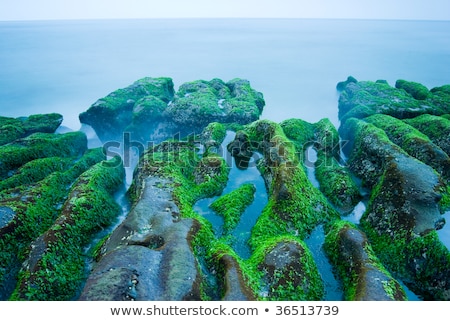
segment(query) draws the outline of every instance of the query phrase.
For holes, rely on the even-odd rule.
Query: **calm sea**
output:
[[[0,115],[17,117],[35,113],[58,112],[64,115],[64,125],[79,130],[78,115],[99,98],[118,88],[125,87],[141,77],[149,76],[153,77],[166,76],[173,78],[176,87],[187,81],[217,78],[227,81],[237,77],[249,79],[255,89],[264,93],[266,104],[263,118],[279,121],[293,117],[315,122],[326,116],[338,126],[336,83],[351,74],[359,80],[386,79],[392,84],[399,78],[420,82],[431,88],[450,83],[450,22],[406,21],[267,19],[175,19],[167,20],[44,21],[38,22],[0,22]]]

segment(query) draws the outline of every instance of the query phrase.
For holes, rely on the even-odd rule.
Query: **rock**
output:
[[[407,124],[412,126],[428,137],[432,142],[438,146],[448,155],[450,155],[450,120],[443,117],[436,116],[427,114],[410,119],[404,120]]]
[[[61,124],[63,120],[63,116],[59,114],[54,113],[50,114],[38,114],[27,117],[14,118],[2,117],[0,115],[0,146],[12,142],[17,139],[22,138],[31,134],[39,132],[46,133],[54,133]]]
[[[235,257],[227,254],[222,255],[219,261],[219,265],[223,267],[224,273],[223,278],[224,288],[224,292],[222,300],[227,301],[252,301],[256,300],[256,297],[252,291],[244,281],[241,269]]]
[[[199,273],[195,258],[190,245],[190,239],[198,228],[194,220],[185,218],[181,219],[178,207],[173,201],[173,181],[160,177],[150,176],[144,179],[143,184],[142,194],[125,220],[113,233],[104,246],[105,254],[92,272],[80,297],[81,300],[131,300],[200,300]],[[132,275],[139,282],[134,285],[130,284]],[[114,287],[108,285],[110,279],[116,283]],[[133,295],[128,294],[132,288]]]
[[[403,121],[387,115],[377,114],[364,119],[365,120],[384,130],[389,139],[394,143],[399,146],[411,156],[423,162],[433,168],[447,180],[450,178],[450,158],[440,147],[436,145],[425,135],[413,127],[404,122]]]
[[[116,90],[105,97],[98,100],[85,112],[81,113],[79,117],[81,123],[89,125],[93,127],[102,142],[121,139],[124,131],[127,127],[139,124],[142,126],[151,126],[155,116],[157,122],[161,120],[161,112],[173,98],[174,94],[174,87],[172,79],[168,78],[153,78],[147,77],[138,80],[131,85],[125,88]],[[153,117],[146,120],[145,122],[145,117]]]
[[[112,195],[123,182],[124,174],[123,166],[110,166],[118,160],[109,160],[97,164],[82,174],[77,180],[71,190],[67,200],[62,207],[60,214],[51,227],[33,242],[27,259],[23,265],[18,278],[18,285],[12,296],[13,300],[69,300],[75,296],[84,274],[83,253],[83,247],[86,246],[93,234],[103,227],[108,226],[119,213],[119,207],[115,202]]]
[[[144,144],[148,142],[154,142],[158,143],[175,135],[185,136],[201,132],[210,122],[233,123],[246,124],[259,118],[261,114],[265,103],[262,94],[252,89],[247,80],[235,79],[227,83],[217,79],[209,81],[199,80],[181,85],[176,95],[171,78],[151,78],[147,77],[139,80],[125,88],[117,90],[93,104],[87,111],[79,115],[81,123],[91,125],[103,142],[110,140],[121,140],[124,132],[131,132],[132,139]]]
[[[289,232],[304,237],[315,228],[317,224],[338,215],[325,198],[312,184],[298,161],[295,145],[286,137],[280,125],[269,121],[261,120],[246,126],[246,131],[251,141],[255,143],[257,149],[263,156],[258,165],[267,186],[269,197],[269,202],[261,215],[252,231],[251,244],[258,244],[260,237],[264,239],[271,235],[285,234],[289,225]]]
[[[87,148],[87,140],[85,135],[81,132],[70,132],[72,133],[61,134],[35,133],[23,138],[15,140],[13,143],[0,146],[0,178],[3,179],[12,176],[17,169],[28,162],[36,159],[50,157],[76,157],[82,155]]]
[[[246,169],[251,158],[253,154],[252,148],[252,144],[249,139],[248,135],[243,131],[238,131],[235,136],[235,139],[227,145],[227,149],[231,155],[235,158],[235,163],[238,168],[242,169]]]
[[[430,93],[428,89],[426,87],[419,83],[406,81],[407,80],[403,80],[399,79],[401,80],[397,80],[395,86],[396,88],[405,90],[408,93],[414,98],[418,100],[424,100],[428,97]]]
[[[186,127],[194,129],[201,130],[211,122],[232,123],[246,124],[258,119],[262,111],[265,104],[262,94],[251,88],[248,80],[238,79],[234,79],[227,83],[218,79],[214,79],[209,82],[202,80],[192,82],[181,85],[174,99],[173,103],[168,106],[167,111],[167,115],[181,128]]]
[[[327,254],[335,268],[343,284],[345,296],[346,300],[365,301],[378,301],[407,300],[405,292],[401,286],[390,274],[383,266],[374,253],[369,243],[365,234],[359,230],[351,223],[340,221],[336,221],[332,226],[326,237],[324,246]]]
[[[341,93],[339,99],[339,118],[343,124],[346,119],[354,117],[359,119],[375,114],[386,114],[401,119],[416,117],[425,114],[441,115],[450,113],[448,102],[450,95],[444,91],[434,90],[425,95],[425,90],[422,85],[399,81],[400,88],[395,88],[390,86],[386,83],[380,82],[360,81],[356,83],[350,82]],[[403,89],[403,87],[408,88],[411,84],[409,91],[415,93],[412,95]]]
[[[448,300],[450,281],[449,275],[450,259],[450,252],[439,240],[436,231],[446,223],[441,216],[439,207],[442,192],[448,188],[434,169],[406,153],[403,149],[391,141],[385,131],[365,121],[350,117],[340,129],[344,139],[348,139],[349,165],[354,174],[363,179],[363,184],[372,189],[369,203],[366,211],[361,219],[360,224],[370,241],[375,253],[386,266],[418,295],[431,300]],[[385,128],[392,136],[395,130],[405,130],[398,126],[393,126],[392,130]],[[388,126],[386,119],[378,123],[381,127]],[[401,134],[397,139],[399,143],[404,138]]]
[[[265,255],[258,267],[263,273],[263,279],[267,289],[266,299],[271,300],[278,300],[281,298],[284,300],[308,300],[313,301],[322,300],[324,293],[323,284],[316,266],[308,249],[304,243],[293,240],[272,240],[265,250]]]
[[[349,75],[346,81],[339,82],[336,87],[337,90],[339,91],[343,91],[348,84],[351,83],[356,83],[358,82],[354,77],[350,76]]]

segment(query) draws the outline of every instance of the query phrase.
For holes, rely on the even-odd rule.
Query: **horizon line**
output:
[[[449,22],[450,20],[441,19],[419,18],[368,18],[346,17],[123,17],[119,18],[109,17],[87,18],[83,18],[53,18],[19,19],[0,19],[0,22],[39,22],[62,21],[100,21],[141,20],[239,20],[237,19],[246,20],[355,20],[362,21],[360,20],[373,21],[410,21]]]

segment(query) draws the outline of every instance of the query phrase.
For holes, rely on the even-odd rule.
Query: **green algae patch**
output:
[[[230,231],[235,228],[238,224],[241,216],[247,207],[253,202],[254,198],[254,194],[256,190],[255,186],[251,184],[245,184],[227,194],[220,197],[211,204],[210,206],[215,212],[224,217],[224,232]]]
[[[80,132],[71,132],[64,134],[34,133],[24,138],[19,139],[10,144],[0,146],[0,178],[4,179],[11,175],[16,169],[32,160],[49,157],[79,157],[87,148],[87,139],[84,133]]]
[[[176,94],[172,103],[168,106],[167,111],[170,118],[176,123],[181,126],[187,126],[193,128],[202,128],[215,121],[223,123],[230,123],[234,122],[244,124],[257,120],[261,114],[265,103],[262,94],[251,88],[250,84],[247,80],[239,79],[234,79],[226,83],[219,79],[214,79],[210,81],[199,80],[182,84]]]
[[[361,225],[371,242],[373,248],[376,254],[387,268],[397,277],[403,281],[411,290],[422,297],[426,300],[449,300],[448,290],[450,277],[450,252],[440,240],[435,230],[423,236],[412,236],[409,232],[405,231],[397,230],[393,237],[388,236],[384,233],[380,233],[365,220],[362,220]]]
[[[293,144],[297,152],[297,157],[300,163],[304,163],[305,154],[307,147],[314,143],[315,137],[314,125],[300,119],[296,119],[292,118],[284,121],[280,123],[281,128],[286,136]]]
[[[55,113],[50,114],[41,114],[31,115],[28,117],[12,118],[0,116],[0,146],[12,142],[17,139],[22,138],[31,134],[39,132],[48,133],[54,133],[61,124],[63,120],[62,115]]]
[[[402,89],[406,91],[408,93],[414,98],[418,100],[424,100],[429,97],[430,92],[427,87],[419,83],[400,79],[396,81],[395,86],[398,89]]]
[[[340,165],[334,157],[329,157],[327,153],[323,151],[319,151],[317,155],[317,160],[315,164],[315,174],[320,186],[321,191],[339,212],[346,213],[353,209],[356,204],[361,200],[361,195],[358,187],[352,177],[348,167]]]
[[[376,114],[385,114],[393,116],[400,119],[411,118],[424,114],[428,114],[441,115],[449,113],[449,104],[450,96],[446,90],[433,89],[430,91],[421,84],[399,80],[397,86],[401,88],[392,87],[388,84],[384,82],[361,81],[347,84],[341,93],[339,99],[339,119],[343,122],[352,117],[361,119]]]
[[[77,179],[70,191],[68,198],[65,202],[58,217],[52,226],[35,241],[25,265],[19,275],[19,284],[10,299],[17,300],[68,300],[74,297],[79,286],[84,276],[84,264],[83,248],[89,241],[91,236],[101,228],[109,225],[119,212],[119,207],[115,202],[112,195],[119,185],[123,183],[124,173],[123,167],[109,165],[116,164],[118,160],[114,160],[100,162],[90,168]]]
[[[34,160],[28,162],[18,169],[15,175],[1,181],[0,182],[0,191],[7,189],[20,187],[20,186],[32,184],[42,180],[52,173],[64,171],[68,169],[70,165],[73,165],[74,160],[71,158],[49,157],[47,158],[42,158]]]
[[[450,175],[450,158],[440,147],[436,145],[424,134],[418,130],[402,121],[393,117],[386,115],[379,114],[366,118],[365,120],[384,130],[391,141],[401,147],[405,152],[432,167],[441,175],[445,177],[445,179],[449,179]]]
[[[412,126],[427,136],[431,141],[442,149],[448,155],[450,155],[450,120],[442,116],[442,117],[427,114],[410,119],[403,120],[408,124]]]
[[[29,244],[50,228],[59,214],[64,202],[68,196],[70,187],[79,176],[95,164],[103,160],[104,158],[101,148],[89,150],[79,159],[75,161],[73,160],[69,167],[65,170],[53,172],[43,179],[28,185],[24,185],[21,189],[13,188],[3,190],[0,194],[0,205],[13,209],[15,213],[15,217],[9,228],[1,229],[0,234],[0,289],[4,289],[5,283],[7,276],[14,278],[18,270],[17,266],[27,258],[29,251]],[[10,292],[5,290],[4,293]]]

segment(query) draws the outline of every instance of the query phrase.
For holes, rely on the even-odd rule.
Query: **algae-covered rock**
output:
[[[95,164],[103,160],[104,156],[101,149],[88,150],[80,159],[69,158],[60,161],[60,167],[57,166],[59,158],[46,158],[33,161],[20,168],[17,174],[4,181],[9,184],[16,183],[21,186],[7,186],[0,194],[0,207],[11,209],[14,213],[14,217],[9,224],[0,230],[0,299],[8,299],[16,285],[18,271],[24,260],[28,257],[30,244],[37,239],[51,227],[60,213],[71,187],[79,176]],[[40,165],[36,170],[42,169],[50,174],[41,179],[33,169],[33,164]],[[26,178],[28,172],[30,179]]]
[[[60,214],[51,227],[31,244],[31,249],[27,259],[23,265],[18,280],[18,285],[11,299],[32,300],[69,300],[75,296],[84,274],[83,249],[92,235],[102,227],[108,226],[119,212],[119,208],[112,196],[119,185],[123,183],[124,173],[123,167],[117,166],[110,166],[110,163],[115,164],[118,160],[99,162],[80,176],[75,183],[70,192],[67,200],[62,207]]]
[[[376,256],[371,247],[365,234],[354,225],[348,222],[338,220],[331,226],[330,230],[327,234],[324,247],[328,256],[335,267],[338,275],[342,281],[346,300],[369,301],[375,301],[406,300],[405,292],[401,286],[384,267]]]
[[[246,130],[252,142],[258,142],[257,149],[263,156],[258,166],[266,183],[269,196],[269,200],[252,231],[252,238],[249,242],[254,246],[267,237],[285,234],[294,234],[302,238],[314,229],[318,224],[338,215],[336,211],[331,207],[325,197],[310,182],[298,160],[296,150],[292,142],[285,135],[280,125],[269,121],[257,121],[247,126]]]
[[[408,93],[414,98],[418,100],[424,100],[429,97],[430,91],[425,86],[421,84],[416,82],[412,82],[400,79],[396,81],[395,86],[396,88],[405,90]]]
[[[259,118],[265,104],[262,94],[254,90],[246,79],[234,79],[226,83],[219,79],[214,79],[210,81],[200,80],[186,83],[181,85],[176,94],[173,83],[171,78],[152,78],[148,77],[139,80],[125,88],[117,90],[96,102],[86,111],[79,115],[80,121],[93,127],[100,139],[104,142],[108,140],[121,140],[124,132],[130,132],[133,139],[142,143],[153,142],[159,143],[177,134],[184,136],[194,133],[199,133],[211,122],[246,124]]]
[[[279,237],[277,238],[269,239],[255,251],[254,256],[250,259],[255,266],[260,270],[262,284],[264,284],[260,290],[262,292],[261,296],[267,300],[311,300],[316,301],[322,299],[324,294],[324,287],[321,278],[311,254],[308,248],[303,242],[291,237]]]
[[[339,99],[339,119],[343,122],[351,117],[362,118],[375,114],[385,114],[393,116],[400,119],[411,118],[425,114],[441,115],[449,113],[449,94],[445,91],[434,90],[429,91],[420,84],[403,81],[398,82],[399,88],[392,87],[388,84],[383,82],[360,81],[358,82],[351,82],[347,84],[341,93]]]
[[[235,79],[225,84],[221,79],[214,79],[210,81],[195,81],[181,85],[172,103],[168,106],[167,111],[168,116],[176,123],[180,126],[186,126],[193,129],[202,128],[214,121],[225,123],[233,123],[246,124],[258,119],[262,111],[265,104],[262,94],[251,88],[250,84],[247,80],[239,79]]]
[[[450,155],[450,120],[444,117],[437,116],[426,114],[415,118],[404,120],[407,124],[412,126],[428,137],[432,142],[438,146],[448,155]]]
[[[15,140],[14,142],[6,145],[0,146],[0,178],[4,179],[13,175],[18,168],[30,161],[41,158],[52,157],[76,157],[82,155],[87,148],[87,140],[85,134],[81,132],[72,132],[63,134],[35,133],[23,138]]]
[[[368,117],[364,120],[384,130],[390,140],[394,143],[399,146],[411,156],[427,164],[433,168],[447,179],[450,177],[450,158],[440,147],[436,145],[425,135],[418,130],[402,121],[391,116],[379,114]]]
[[[0,116],[0,146],[12,142],[17,139],[27,136],[33,133],[41,132],[46,133],[54,133],[61,124],[63,120],[63,116],[56,113],[50,114],[42,114],[30,115],[29,117],[11,118]]]
[[[196,261],[190,245],[190,239],[197,228],[194,220],[180,217],[178,206],[173,202],[173,182],[166,178],[155,176],[149,176],[142,181],[143,187],[140,197],[125,220],[112,234],[104,246],[104,254],[90,276],[79,299],[84,300],[200,300],[199,277]],[[108,285],[108,280],[115,282],[116,286],[112,288]],[[148,260],[143,263],[140,259]]]
[[[142,122],[140,113],[150,116],[160,116],[160,100],[166,104],[173,99],[174,91],[172,79],[168,78],[153,78],[147,77],[138,80],[128,87],[116,90],[105,97],[98,100],[86,111],[79,115],[80,122],[92,126],[100,139],[104,142],[108,140],[120,139],[125,129],[132,124],[132,121]],[[148,119],[147,124],[151,123],[153,119]]]

